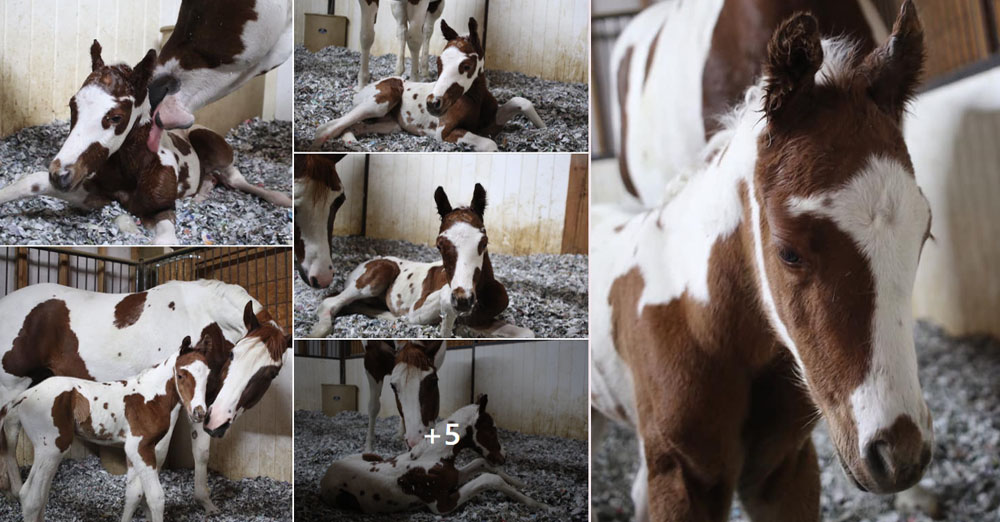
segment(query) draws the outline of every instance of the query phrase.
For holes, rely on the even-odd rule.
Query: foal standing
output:
[[[182,405],[193,423],[203,422],[207,409],[205,394],[210,371],[205,354],[192,348],[190,337],[186,337],[179,352],[129,380],[103,383],[68,377],[51,377],[23,393],[0,411],[0,428],[4,432],[0,442],[0,456],[5,460],[7,473],[0,483],[9,486],[12,494],[20,496],[24,521],[42,522],[51,484],[61,461],[75,438],[102,445],[124,446],[128,466],[126,500],[122,520],[126,522],[130,520],[141,499],[145,498],[151,520],[159,522],[163,521],[164,495],[158,477],[158,471],[166,455],[172,432]],[[34,460],[27,480],[22,487],[19,472],[13,452],[21,426],[33,444]]]

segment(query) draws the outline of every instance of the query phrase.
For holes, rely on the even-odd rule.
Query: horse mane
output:
[[[422,370],[428,370],[432,368],[432,362],[423,350],[406,344],[401,350],[396,353],[395,365],[402,363],[411,366],[416,367]]]

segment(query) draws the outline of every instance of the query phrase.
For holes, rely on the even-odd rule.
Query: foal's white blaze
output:
[[[845,186],[833,192],[795,199],[789,205],[792,214],[809,213],[829,218],[857,244],[869,263],[875,288],[875,308],[873,320],[871,366],[863,383],[851,395],[853,413],[857,424],[859,449],[864,455],[864,449],[879,430],[890,428],[899,415],[908,415],[919,427],[925,443],[933,441],[933,434],[928,425],[929,412],[921,393],[914,345],[911,300],[917,265],[930,217],[930,208],[911,174],[899,161],[876,156]],[[823,206],[827,197],[830,204]]]
[[[465,92],[469,89],[478,75],[482,73],[485,61],[477,57],[474,72],[471,76],[466,72],[461,72],[460,67],[465,60],[476,55],[469,55],[464,53],[455,46],[450,46],[440,55],[441,67],[440,75],[432,90],[432,95],[436,98],[442,98],[453,84],[459,84]]]
[[[196,422],[202,421],[208,406],[206,400],[207,384],[210,370],[203,360],[196,360],[188,364],[184,365],[179,369],[187,371],[195,381],[195,387],[192,396],[189,401],[185,403],[189,417]],[[174,375],[176,384],[179,389],[180,383],[176,377],[179,375],[175,368]]]
[[[233,357],[221,389],[212,405],[211,411],[205,425],[206,429],[213,430],[233,421],[242,413],[242,409],[237,410],[240,399],[250,380],[261,368],[278,364],[271,358],[266,345],[257,337],[247,337],[238,342],[232,349]]]
[[[130,96],[118,100],[105,90],[95,85],[86,85],[74,97],[77,108],[76,124],[72,130],[55,158],[64,168],[73,165],[90,146],[97,143],[109,149],[109,154],[119,149],[124,142],[128,131],[116,136],[115,131],[116,125],[110,125],[106,130],[102,124],[105,116],[123,100],[135,100]],[[140,112],[137,108],[133,108],[130,118],[129,130]]]
[[[456,264],[450,284],[453,294],[455,289],[463,289],[467,296],[472,296],[475,288],[474,275],[475,271],[482,268],[484,253],[479,251],[479,243],[485,235],[484,231],[467,223],[459,222],[450,227],[440,235],[449,240],[456,250]]]

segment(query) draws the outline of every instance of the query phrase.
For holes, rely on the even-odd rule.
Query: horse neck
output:
[[[132,127],[121,146],[115,153],[111,155],[106,163],[107,168],[117,168],[119,173],[129,177],[136,178],[154,161],[158,159],[156,154],[148,150],[146,143],[153,124],[150,114],[151,108],[148,95],[142,103],[136,109],[141,115]]]
[[[710,146],[716,148],[706,153],[712,157],[703,169],[691,175],[683,188],[673,198],[649,215],[650,228],[662,223],[666,234],[674,233],[686,238],[676,228],[671,231],[668,225],[681,222],[687,230],[699,230],[716,236],[707,242],[666,241],[662,259],[695,259],[694,263],[688,262],[672,263],[672,276],[686,280],[689,288],[698,277],[708,281],[707,303],[701,310],[704,315],[699,321],[688,321],[693,334],[705,345],[738,347],[752,364],[764,364],[779,353],[775,348],[780,345],[762,308],[762,284],[756,259],[755,227],[759,227],[759,211],[754,215],[754,175],[758,154],[758,143],[765,126],[759,115],[759,92],[750,91],[747,95],[748,102],[735,113],[728,126]],[[703,261],[709,263],[708,273],[703,272]]]
[[[173,386],[174,372],[174,366],[179,355],[179,351],[160,363],[141,372],[136,376],[123,382],[127,389],[133,385],[141,392],[152,392],[159,393],[163,391],[165,386],[170,397],[175,399],[176,391]]]
[[[489,256],[488,249],[484,250],[483,261],[479,281],[476,287],[477,292],[483,291],[484,292],[488,290],[494,280],[494,274]]]

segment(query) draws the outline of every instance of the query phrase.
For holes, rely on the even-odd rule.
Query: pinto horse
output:
[[[387,341],[365,342],[364,364],[370,392],[368,409],[369,423],[365,444],[365,452],[374,451],[375,424],[381,405],[380,399],[385,378],[389,377],[390,386],[394,394],[400,418],[400,435],[411,449],[419,443],[438,418],[440,400],[437,371],[443,364],[447,349],[446,342],[429,340],[396,341],[395,348]]]
[[[331,257],[333,225],[337,212],[346,200],[343,186],[336,170],[336,164],[346,156],[344,154],[336,155],[301,154],[296,156],[294,171],[294,209],[295,213],[294,234],[294,252],[296,260],[296,269],[302,280],[314,288],[320,289],[328,287],[333,281],[333,262]]]
[[[410,76],[412,80],[429,79],[428,63],[430,41],[436,21],[441,17],[444,9],[444,0],[390,0],[392,13],[397,22],[397,34],[399,41],[399,50],[395,75],[402,76],[404,72],[406,47],[409,45],[411,53],[411,72]],[[361,10],[361,19],[360,23],[361,61],[358,78],[358,86],[359,90],[370,82],[370,52],[375,38],[375,26],[380,0],[358,0]]]
[[[325,337],[332,331],[334,318],[343,312],[358,313],[391,320],[401,318],[413,324],[441,324],[441,337],[451,337],[457,320],[476,330],[493,336],[532,337],[533,332],[496,319],[507,307],[509,302],[505,287],[495,279],[487,250],[488,240],[484,223],[487,191],[477,182],[470,207],[452,208],[443,187],[438,187],[435,194],[438,212],[442,220],[436,244],[443,260],[430,263],[416,262],[393,257],[377,257],[356,267],[348,277],[342,292],[323,301],[319,307],[318,320],[311,333],[311,337]]]
[[[292,0],[182,0],[175,28],[162,49],[148,89],[154,116],[154,124],[148,139],[149,150],[157,153],[163,129],[190,128],[194,123],[194,112],[234,91],[253,78],[279,66],[287,60],[293,49],[293,31]]]
[[[600,414],[635,428],[639,441],[639,469],[632,490],[638,520],[724,520],[735,492],[752,518],[763,520],[819,520],[819,471],[810,433],[820,413],[826,420],[845,474],[862,490],[878,493],[898,492],[917,483],[930,460],[933,437],[931,415],[921,393],[912,331],[911,294],[919,256],[930,231],[931,211],[917,184],[900,126],[902,113],[917,84],[924,58],[923,31],[912,3],[906,1],[887,43],[865,54],[847,40],[822,41],[816,18],[800,13],[779,25],[769,42],[761,80],[750,88],[713,142],[712,158],[661,206],[634,214],[617,209],[597,209],[592,257],[595,295],[592,310],[592,405]]]
[[[24,521],[43,521],[50,487],[59,465],[76,437],[98,444],[124,447],[128,465],[125,507],[121,520],[128,522],[143,498],[149,508],[149,519],[155,522],[163,522],[164,493],[158,477],[158,472],[164,460],[182,406],[192,423],[202,423],[207,406],[206,392],[210,370],[204,353],[191,347],[191,337],[185,337],[179,351],[129,380],[101,383],[70,377],[51,377],[24,392],[0,411],[0,426],[3,432],[0,441],[0,455],[6,462],[7,476],[3,477],[12,495],[20,497]],[[35,447],[32,468],[23,488],[14,452],[21,426]]]
[[[211,371],[206,398],[215,416],[205,420],[211,435],[221,436],[234,417],[261,398],[280,367],[288,341],[267,311],[240,286],[202,279],[194,282],[170,281],[144,292],[129,294],[109,294],[86,291],[53,284],[35,284],[16,291],[0,299],[0,404],[8,403],[25,390],[51,376],[65,376],[101,382],[128,379],[179,350],[184,337],[200,338],[198,349],[206,354]],[[201,424],[195,424],[191,435],[195,467],[195,497],[208,513],[218,512],[211,500],[207,479],[209,440]]]
[[[180,198],[197,195],[196,200],[204,199],[217,179],[228,186],[255,195],[277,205],[291,207],[291,200],[287,195],[250,184],[233,164],[233,150],[219,134],[201,127],[167,133],[155,154],[147,149],[146,142],[153,126],[146,89],[156,55],[152,49],[134,69],[123,64],[107,66],[101,57],[101,46],[95,39],[91,47],[92,71],[71,101],[71,132],[47,170],[27,175],[0,190],[0,203],[41,195],[57,197],[84,209],[93,210],[117,201],[146,225],[155,229],[154,243],[172,245],[179,243],[175,234],[175,201]]]
[[[369,453],[355,455],[333,462],[321,481],[321,495],[325,502],[341,509],[371,513],[407,512],[424,506],[436,514],[450,513],[484,491],[496,490],[532,508],[542,510],[551,508],[517,491],[525,486],[521,481],[496,468],[505,463],[505,457],[493,419],[486,411],[488,397],[482,394],[474,404],[461,408],[435,427],[435,432],[444,434],[450,430],[459,437],[454,445],[446,445],[447,436],[436,441],[425,439],[405,453],[388,459]],[[474,450],[480,457],[461,467],[455,467],[455,458],[464,449]]]
[[[469,35],[461,37],[442,19],[441,28],[447,43],[438,61],[439,74],[436,83],[422,83],[395,77],[382,80],[364,87],[354,98],[354,108],[340,118],[322,125],[317,130],[313,148],[317,148],[330,138],[342,137],[345,142],[356,141],[355,135],[372,133],[387,134],[402,130],[414,135],[425,136],[451,143],[467,144],[477,151],[494,152],[498,150],[496,142],[489,137],[496,135],[509,120],[518,114],[524,114],[537,128],[546,128],[530,101],[516,96],[500,107],[488,89],[484,73],[485,51],[480,43],[475,18],[469,18]]]
[[[678,173],[701,165],[707,141],[718,132],[725,117],[759,76],[766,58],[768,41],[779,23],[799,11],[809,11],[817,17],[822,34],[849,36],[857,53],[868,53],[887,36],[886,28],[870,0],[750,0],[681,0],[655,4],[638,15],[623,32],[611,56],[612,121],[622,181],[629,193],[651,207],[661,202],[667,185]]]

